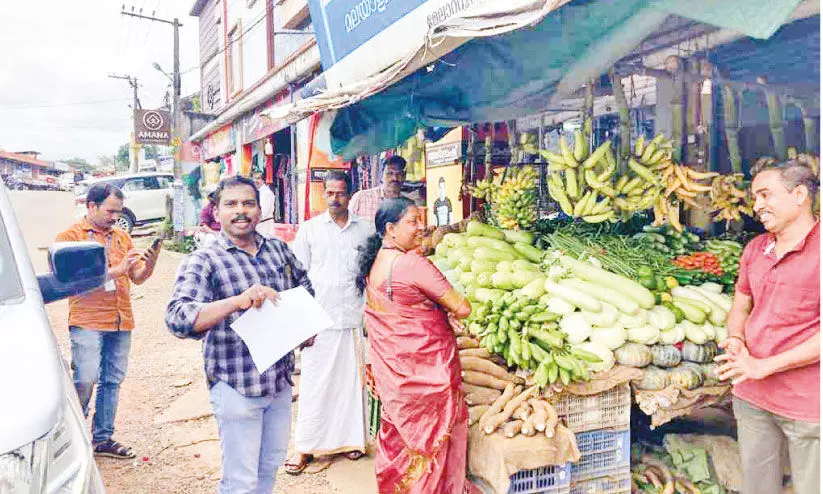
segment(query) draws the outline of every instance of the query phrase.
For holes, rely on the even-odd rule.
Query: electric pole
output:
[[[173,27],[173,70],[172,79],[173,85],[172,112],[172,145],[182,146],[182,138],[180,134],[182,125],[180,60],[179,49],[179,28],[183,26],[176,17],[172,20],[161,19],[156,17],[143,15],[141,9],[135,14],[133,5],[130,13],[126,10],[124,4],[120,14],[137,18],[170,25]],[[173,164],[174,178],[173,213],[173,221],[176,237],[181,237],[183,228],[183,201],[182,170],[177,151],[175,152]]]
[[[123,75],[121,76],[109,73],[108,78],[126,80],[133,89],[133,110],[141,109],[141,107],[138,95],[138,78],[127,75]],[[130,147],[132,148],[132,161],[130,165],[130,173],[138,173],[138,168],[139,154],[136,143],[130,143]]]

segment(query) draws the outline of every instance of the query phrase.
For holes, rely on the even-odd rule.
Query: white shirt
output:
[[[267,237],[272,237],[274,232],[274,222],[273,217],[276,199],[274,194],[271,189],[266,183],[258,188],[260,197],[261,221],[256,228],[257,232]]]
[[[350,212],[347,224],[342,229],[335,222],[327,211],[301,224],[291,248],[298,259],[307,270],[318,301],[334,321],[334,329],[358,328],[362,326],[364,303],[364,297],[357,292],[355,282],[358,272],[358,248],[365,245],[368,238],[374,231],[371,225]]]

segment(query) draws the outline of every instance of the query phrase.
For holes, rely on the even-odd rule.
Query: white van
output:
[[[61,355],[43,304],[102,287],[106,274],[106,258],[103,246],[93,242],[56,243],[49,250],[52,273],[36,276],[10,203],[6,186],[0,183],[0,493],[7,494],[97,494],[105,491],[94,457],[90,439],[68,365]]]

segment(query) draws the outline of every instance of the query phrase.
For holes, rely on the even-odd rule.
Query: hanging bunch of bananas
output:
[[[708,207],[700,204],[700,197],[709,191],[712,187],[699,182],[719,175],[714,172],[700,172],[672,160],[672,154],[673,142],[662,134],[658,134],[655,138],[647,143],[642,134],[635,142],[633,158],[629,162],[631,167],[633,162],[651,171],[662,190],[653,206],[656,226],[669,223],[678,231],[682,231],[683,227],[679,220],[681,206],[686,206],[697,209],[708,209]]]
[[[537,219],[537,205],[536,184],[537,174],[531,166],[509,168],[508,173],[500,186],[493,188],[492,203],[492,211],[499,226],[508,229],[531,229]]]
[[[744,174],[717,175],[712,181],[710,193],[711,202],[715,217],[713,221],[736,221],[741,220],[741,214],[745,214],[753,217],[752,198],[748,190],[743,184]]]
[[[611,149],[611,141],[606,141],[589,154],[590,147],[581,131],[576,131],[574,139],[574,143],[571,147],[562,136],[560,140],[560,154],[542,150],[538,153],[550,163],[551,177],[548,186],[550,196],[558,203],[565,214],[572,217],[582,218],[585,222],[596,223],[606,221],[617,221],[619,213],[625,219],[634,212],[651,208],[661,191],[651,170],[634,161],[629,163],[630,173],[617,178],[616,174],[618,167],[617,159]]]
[[[469,185],[469,191],[472,196],[476,198],[485,200],[487,202],[491,202],[496,193],[499,186],[493,182],[493,177],[490,176],[482,180],[478,180],[474,185]]]

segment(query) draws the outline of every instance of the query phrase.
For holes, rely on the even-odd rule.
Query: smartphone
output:
[[[160,247],[161,246],[163,241],[164,241],[164,236],[157,236],[153,241],[151,245],[151,250],[157,251]]]

